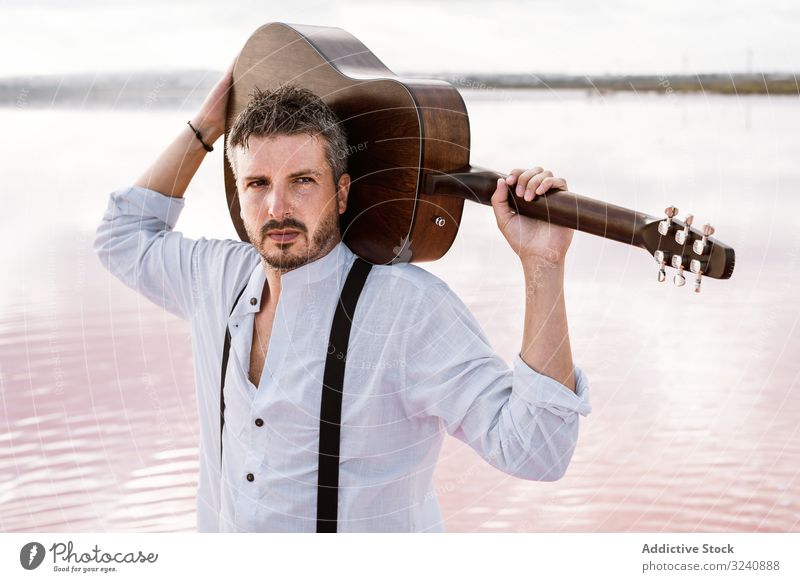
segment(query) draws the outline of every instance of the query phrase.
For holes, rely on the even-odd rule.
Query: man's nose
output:
[[[269,198],[268,202],[269,206],[268,210],[270,215],[276,219],[280,219],[293,211],[293,202],[290,191],[287,187],[280,185],[274,185],[272,194]]]

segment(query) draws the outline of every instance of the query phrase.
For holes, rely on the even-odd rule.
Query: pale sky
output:
[[[270,21],[337,26],[356,36],[396,73],[424,71],[550,73],[646,73],[743,72],[753,70],[772,72],[800,70],[800,2],[793,0],[679,0],[654,3],[644,0],[549,0],[502,2],[451,0],[358,1],[270,0],[115,1],[101,0],[0,0],[2,15],[0,22],[0,76],[167,69],[224,69],[255,29]]]

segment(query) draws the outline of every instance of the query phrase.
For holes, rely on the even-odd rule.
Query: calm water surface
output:
[[[717,227],[717,237],[737,249],[736,271],[730,281],[705,280],[702,294],[656,282],[656,266],[644,252],[578,232],[568,258],[566,293],[574,360],[589,376],[593,413],[581,419],[580,440],[567,476],[554,483],[529,482],[505,475],[485,463],[466,445],[448,436],[435,477],[448,531],[693,531],[800,531],[800,421],[799,358],[800,204],[800,104],[796,98],[636,95],[586,96],[580,93],[465,93],[472,123],[473,163],[502,171],[540,164],[567,178],[570,190],[657,215],[670,203]],[[190,110],[43,110],[0,108],[0,122],[10,137],[0,144],[2,172],[0,323],[0,531],[193,531],[197,459],[197,426],[188,324],[163,312],[107,275],[90,248],[110,191],[133,182],[185,123]],[[520,346],[524,310],[522,271],[495,225],[491,208],[467,205],[458,239],[444,260],[422,265],[447,281],[471,307],[500,354],[510,363]],[[187,207],[177,227],[190,237],[235,237],[224,203],[221,147],[207,159],[187,193]]]

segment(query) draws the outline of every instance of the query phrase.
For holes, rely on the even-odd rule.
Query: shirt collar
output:
[[[340,280],[344,275],[344,270],[352,264],[355,254],[341,241],[324,256],[312,261],[281,275],[281,294],[288,291],[294,297],[300,287],[326,279],[339,274]],[[241,316],[259,311],[264,286],[266,282],[266,274],[263,263],[259,260],[237,305],[232,317]]]
[[[353,252],[340,240],[335,247],[324,256],[303,265],[286,273],[281,276],[281,291],[320,281],[337,274],[341,275],[344,269],[350,266],[355,256]]]

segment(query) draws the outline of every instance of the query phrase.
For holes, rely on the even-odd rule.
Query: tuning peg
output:
[[[700,292],[701,282],[702,276],[706,267],[706,262],[700,260],[694,259],[690,261],[690,271],[696,274],[694,290],[695,294]]]
[[[681,255],[672,255],[671,266],[679,270],[673,277],[673,282],[676,286],[680,287],[685,285],[686,279],[683,274],[684,268],[682,257]]]
[[[703,235],[702,239],[694,241],[693,246],[693,250],[696,254],[700,255],[704,254],[706,248],[706,244],[707,238],[714,234],[715,230],[710,224],[705,224],[703,227]]]
[[[660,222],[658,228],[659,233],[663,236],[667,236],[671,227],[672,223],[672,218],[678,214],[678,208],[673,206],[669,206],[664,211],[667,217],[667,219]]]
[[[654,254],[654,258],[659,265],[658,280],[660,282],[664,282],[666,278],[666,273],[665,268],[667,261],[670,257],[671,253],[668,251],[657,250]]]
[[[684,229],[676,232],[675,239],[678,244],[684,245],[688,237],[690,231],[690,227],[693,221],[693,215],[686,216]]]

